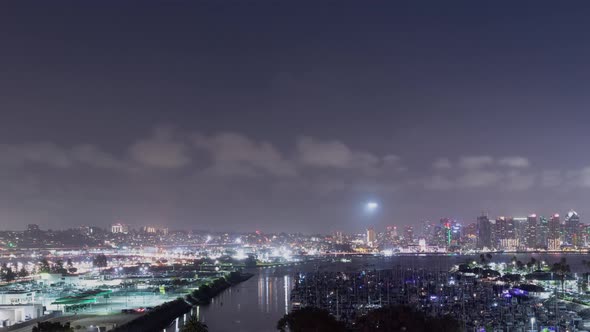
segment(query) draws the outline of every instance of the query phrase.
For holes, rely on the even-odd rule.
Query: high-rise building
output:
[[[505,250],[514,250],[518,248],[519,242],[515,235],[514,226],[514,222],[513,218],[499,217],[496,220],[494,228],[495,232],[494,233],[494,243],[497,248]]]
[[[496,248],[507,250],[513,250],[518,249],[520,245],[520,241],[517,237],[515,226],[515,222],[514,218],[498,217],[496,221],[494,229],[495,229],[495,242]]]
[[[441,242],[445,245],[443,246],[447,247],[451,246],[452,238],[452,220],[448,218],[444,218],[440,219],[441,235],[442,237]]]
[[[527,219],[526,223],[525,234],[525,243],[527,248],[535,248],[537,245],[538,228],[538,224],[537,215],[535,214],[531,214]]]
[[[539,218],[537,234],[537,246],[544,247],[548,246],[547,245],[547,241],[549,233],[549,222],[547,218],[543,216],[540,216]]]
[[[157,232],[157,228],[153,226],[144,226],[143,229],[144,232],[148,234],[155,234]]]
[[[395,226],[387,226],[385,236],[385,240],[389,245],[398,246],[400,243],[399,235],[398,234],[397,227]]]
[[[548,229],[547,246],[549,250],[556,250],[560,249],[561,245],[561,227],[560,218],[559,214],[554,214],[551,218],[548,223]]]
[[[462,246],[465,249],[469,250],[476,249],[477,245],[477,223],[473,222],[466,226],[462,229],[462,236],[461,240]]]
[[[492,234],[491,223],[488,217],[484,215],[477,218],[478,232],[478,242],[477,246],[480,250],[485,248],[492,249]]]
[[[440,225],[435,225],[433,229],[432,239],[430,244],[439,247],[445,247],[446,245],[446,241],[447,237],[446,236],[445,229]]]
[[[38,224],[28,224],[27,227],[27,231],[30,233],[35,233],[40,231],[40,228]]]
[[[367,246],[372,247],[376,246],[376,235],[375,230],[371,227],[367,229],[366,234],[366,238]]]
[[[580,245],[579,241],[579,229],[580,219],[578,214],[574,210],[570,210],[567,214],[565,218],[564,225],[564,242],[569,245],[576,246],[576,247]]]
[[[512,217],[514,233],[514,237],[518,242],[518,248],[522,248],[526,247],[526,243],[527,243],[526,239],[527,231],[527,222],[528,218],[522,217],[514,217],[513,219]]]
[[[120,233],[127,234],[129,230],[128,225],[126,225],[121,223],[117,223],[112,225],[111,226],[111,232],[117,234],[115,233]]]
[[[590,225],[586,224],[580,224],[579,233],[580,234],[579,247],[587,247],[590,242]]]
[[[410,245],[414,243],[414,230],[413,226],[405,226],[404,231],[404,242],[406,245]]]
[[[422,224],[422,236],[426,241],[427,244],[431,245],[434,243],[433,238],[434,229],[434,225],[432,222],[428,221],[424,221]]]
[[[343,233],[340,231],[336,231],[334,235],[335,242],[338,244],[342,244],[344,242],[343,239]]]

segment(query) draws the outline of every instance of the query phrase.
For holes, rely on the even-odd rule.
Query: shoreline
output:
[[[228,276],[215,279],[212,283],[200,286],[199,288],[191,293],[172,301],[166,302],[154,308],[154,310],[144,315],[111,330],[114,332],[128,332],[162,331],[172,324],[175,320],[191,311],[192,308],[199,305],[207,305],[211,303],[212,299],[224,291],[253,277],[253,273],[232,272]]]

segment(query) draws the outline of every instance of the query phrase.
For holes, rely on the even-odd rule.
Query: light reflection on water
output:
[[[248,280],[225,291],[213,300],[209,306],[200,306],[200,319],[206,323],[211,331],[231,332],[236,331],[251,332],[258,331],[262,332],[271,331],[276,331],[276,324],[281,317],[290,310],[290,295],[292,283],[291,275],[297,271],[290,268],[271,268],[254,271],[258,274]]]

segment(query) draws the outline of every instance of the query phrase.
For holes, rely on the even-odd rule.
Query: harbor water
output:
[[[252,278],[225,291],[214,299],[210,305],[196,308],[198,315],[209,327],[210,331],[231,332],[264,332],[277,331],[276,326],[278,321],[290,308],[290,292],[293,286],[294,276],[297,272],[325,271],[358,271],[370,269],[390,269],[400,266],[405,268],[424,269],[436,271],[446,271],[458,264],[479,260],[479,256],[439,255],[435,256],[404,256],[382,257],[352,257],[350,262],[343,262],[338,258],[295,265],[270,268],[260,268],[249,271],[255,273]],[[565,256],[573,273],[581,273],[589,271],[582,262],[590,259],[589,255],[575,254],[556,254],[531,253],[527,254],[493,254],[492,261],[498,263],[511,261],[514,256],[525,264],[531,257],[549,264],[557,262]]]

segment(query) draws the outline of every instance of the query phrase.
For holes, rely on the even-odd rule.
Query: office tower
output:
[[[496,232],[496,244],[497,248],[504,250],[514,250],[518,249],[520,243],[517,237],[515,227],[515,222],[514,218],[499,217],[496,220],[495,228]]]
[[[127,225],[121,223],[118,223],[111,225],[111,232],[117,234],[115,233],[120,233],[127,234],[129,229]]]
[[[538,225],[538,229],[537,246],[541,247],[545,247],[547,246],[547,242],[549,231],[549,222],[547,218],[543,216],[540,216],[539,219]]]
[[[526,223],[525,234],[525,243],[527,248],[535,248],[537,244],[538,223],[537,216],[536,214],[531,214],[527,219]]]
[[[404,242],[406,245],[410,245],[414,243],[414,230],[413,226],[405,226],[404,231]]]
[[[430,245],[436,246],[439,247],[444,247],[446,242],[446,238],[445,236],[444,229],[439,225],[434,225],[431,242]]]
[[[432,222],[428,221],[424,221],[422,225],[422,237],[427,241],[425,242],[429,245],[433,245],[435,241],[434,240],[433,238],[434,234],[434,225]]]
[[[516,248],[517,244],[512,237],[512,230],[513,226],[512,223],[512,219],[504,217],[497,217],[494,229],[495,247],[501,249],[506,250],[510,250]]]
[[[527,222],[528,218],[520,217],[516,217],[512,218],[513,221],[514,237],[518,242],[518,248],[522,248],[526,247]]]
[[[38,224],[28,224],[27,227],[27,231],[30,233],[36,233],[40,231],[40,228]]]
[[[473,222],[466,226],[462,229],[461,240],[462,245],[463,249],[470,250],[476,249],[478,236],[477,235],[477,223]]]
[[[343,233],[340,231],[336,231],[334,235],[334,239],[337,244],[342,244],[344,242],[343,239]]]
[[[559,214],[554,214],[549,221],[548,226],[548,231],[547,246],[549,250],[556,250],[560,249],[561,245],[561,227],[560,218]]]
[[[579,245],[578,241],[579,237],[579,229],[580,219],[578,214],[574,210],[570,210],[567,214],[565,218],[564,227],[564,242],[569,245],[577,247]]]
[[[452,237],[452,221],[448,218],[441,218],[440,221],[441,235],[442,237],[441,242],[445,245],[443,246],[448,247],[451,245]]]
[[[478,246],[477,244],[478,249],[485,249],[483,248],[492,249],[492,232],[491,225],[490,221],[488,217],[484,215],[477,218],[478,232]]]
[[[376,235],[375,230],[371,227],[367,229],[366,234],[366,238],[367,246],[372,247],[376,246]]]
[[[588,243],[590,242],[590,225],[588,224],[580,224],[579,232],[580,236],[580,238],[578,246],[581,247],[588,247]]]

